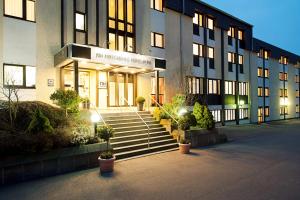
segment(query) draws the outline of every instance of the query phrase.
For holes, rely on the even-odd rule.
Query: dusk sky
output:
[[[300,56],[300,0],[202,0],[205,2],[224,11],[249,23],[254,26],[253,32],[255,37],[262,40],[284,49],[292,52]]]

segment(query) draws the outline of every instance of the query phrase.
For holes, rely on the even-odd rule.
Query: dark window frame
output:
[[[3,16],[7,17],[21,20],[29,22],[36,23],[36,0],[22,0],[22,17],[15,16],[7,14],[5,14],[5,1],[7,0],[3,0]],[[35,2],[34,3],[34,21],[30,20],[27,19],[27,1]]]
[[[153,42],[154,44],[151,43],[151,47],[163,49],[165,49],[165,38],[164,34],[156,32],[151,32],[151,34],[153,34]],[[156,35],[158,35],[162,36],[162,45],[164,46],[161,47],[156,45]],[[151,38],[152,36],[152,35],[150,36]]]
[[[164,6],[165,5],[164,2],[166,0],[161,0],[162,2],[162,10],[157,9],[156,6],[156,1],[154,0],[152,1],[153,5],[151,4],[151,0],[150,2],[151,6],[150,4],[150,8],[156,11],[164,13],[165,12],[164,9],[165,11]]]

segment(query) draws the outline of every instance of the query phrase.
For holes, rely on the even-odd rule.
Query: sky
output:
[[[207,3],[228,13],[253,25],[253,33],[254,37],[262,40],[298,55],[300,55],[300,0],[201,0]]]

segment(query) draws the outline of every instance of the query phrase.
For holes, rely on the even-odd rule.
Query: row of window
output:
[[[257,53],[257,55],[258,57],[263,58],[266,60],[268,60],[270,56],[270,51],[269,51],[262,49]],[[288,63],[288,58],[284,56],[281,56],[279,60],[279,63],[282,64],[287,65]]]
[[[262,70],[264,69],[260,67],[258,67],[258,69],[257,73],[258,77],[260,77],[269,78],[270,74],[269,69]]]
[[[4,74],[3,75],[4,85],[7,86],[13,86],[21,88],[35,88],[36,82],[36,68],[31,66],[21,65],[4,64],[3,66],[3,70]]]
[[[226,109],[225,112],[225,121],[234,121],[236,118],[236,110],[234,109]],[[239,119],[243,120],[244,119],[248,119],[248,109],[246,108],[241,108],[243,109],[239,109]],[[221,110],[212,110],[211,112],[214,118],[215,122],[221,122]]]
[[[240,73],[244,73],[244,66],[243,68],[244,62],[244,56],[242,55],[238,55],[234,53],[230,52],[228,54],[228,70],[229,72],[233,72],[233,64],[237,63],[236,62],[236,57],[238,56],[239,71]]]
[[[264,88],[264,94],[263,92],[263,88],[262,87],[258,87],[258,96],[261,97],[263,96],[268,97],[270,96],[270,89],[267,87]]]
[[[205,49],[204,46],[200,44],[194,43],[193,46],[193,53],[194,57],[193,64],[195,67],[199,67],[200,65],[200,57],[202,57],[206,56],[208,58],[209,66],[210,69],[214,69],[214,48],[212,47],[208,47],[208,45]]]

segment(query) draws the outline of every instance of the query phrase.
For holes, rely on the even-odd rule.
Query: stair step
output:
[[[139,125],[137,126],[130,126],[118,128],[112,128],[116,131],[114,132],[117,133],[128,131],[136,131],[146,129],[148,130],[148,127],[145,125]],[[163,127],[162,125],[158,124],[150,125],[152,124],[148,125],[150,129],[155,128],[159,128]]]
[[[128,136],[132,135],[143,134],[148,133],[148,129],[147,128],[143,128],[145,129],[135,130],[123,131],[115,132],[114,136],[117,137]],[[157,132],[161,131],[165,131],[167,130],[163,127],[158,127],[156,128],[151,128],[149,129],[149,133]]]
[[[171,143],[173,144],[169,144],[152,147],[129,151],[120,153],[116,153],[115,155],[117,159],[118,160],[125,159],[131,157],[136,157],[142,155],[146,155],[155,153],[164,152],[168,150],[170,151],[173,150],[177,150],[178,148],[178,144],[176,143]]]
[[[144,133],[140,134],[135,134],[126,136],[116,137],[116,136],[110,139],[111,143],[124,141],[128,140],[132,140],[141,139],[147,137],[148,137],[148,133]],[[154,132],[150,133],[150,137],[154,137],[166,135],[170,135],[168,131],[157,131],[159,132]]]
[[[116,148],[121,147],[133,145],[147,143],[148,141],[148,136],[146,136],[146,137],[138,139],[132,140],[126,140],[118,142],[111,142],[111,144],[112,148]],[[149,138],[150,143],[153,142],[155,142],[165,140],[173,139],[171,135],[160,135],[162,136],[150,137]]]
[[[140,117],[136,114],[134,115],[116,115],[106,116],[102,116],[105,121],[111,120],[126,119],[140,119],[141,116],[141,118],[154,117],[150,114],[141,114]]]
[[[137,113],[133,111],[128,111],[130,112],[119,112],[105,113],[101,113],[100,111],[100,113],[103,117],[118,116],[136,116],[137,114]],[[138,114],[141,115],[148,114],[146,115],[152,114],[148,111],[139,111]]]
[[[119,153],[123,152],[136,150],[139,149],[148,148],[148,143],[141,143],[143,144],[138,144],[126,146],[118,147],[113,149],[114,153]],[[174,139],[165,139],[167,140],[163,140],[152,142],[149,143],[150,147],[159,146],[169,144],[176,143],[176,140]]]
[[[143,121],[134,122],[126,123],[110,124],[109,125],[113,128],[120,128],[125,127],[125,128],[129,127],[144,126],[146,125],[144,124],[146,123],[148,126],[153,125],[159,125],[159,123],[158,122],[153,120],[154,121],[144,121],[146,122],[144,123]]]
[[[112,125],[122,123],[127,123],[136,122],[143,121],[138,117],[131,119],[126,119],[128,118],[124,119],[110,120],[105,120],[106,123],[110,125]],[[152,121],[155,119],[152,117],[146,117],[142,119],[144,119],[144,121]]]

